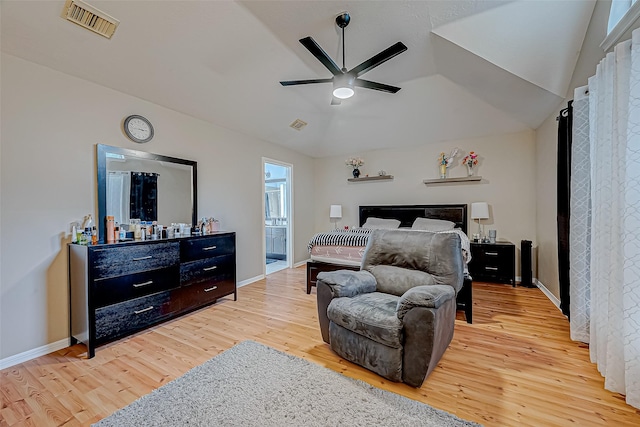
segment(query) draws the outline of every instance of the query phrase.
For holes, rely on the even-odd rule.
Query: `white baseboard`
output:
[[[31,360],[36,358],[70,346],[70,342],[69,337],[55,342],[5,358],[0,360],[0,370]]]
[[[299,266],[306,265],[309,260],[310,262],[310,259],[309,259],[302,261],[294,264],[293,267],[294,268],[301,267]]]
[[[543,283],[536,278],[534,278],[534,283],[547,297],[559,310],[560,308],[560,301],[545,287]]]
[[[265,275],[263,274],[247,279],[237,283],[237,287],[241,287],[255,282],[261,280],[265,278]]]

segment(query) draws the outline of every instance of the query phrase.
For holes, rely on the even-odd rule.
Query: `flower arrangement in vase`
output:
[[[354,178],[358,178],[360,176],[360,172],[359,168],[364,165],[364,161],[362,158],[356,157],[351,157],[345,161],[345,164],[352,167],[353,169],[353,176]]]
[[[468,177],[469,176],[473,176],[474,174],[474,166],[478,164],[478,156],[474,151],[470,151],[468,155],[464,157],[463,161],[462,159],[462,164],[467,166]]]
[[[443,152],[440,153],[438,157],[438,161],[440,172],[440,179],[446,179],[447,168],[449,168],[453,162],[458,153],[459,149],[455,147],[448,156]]]

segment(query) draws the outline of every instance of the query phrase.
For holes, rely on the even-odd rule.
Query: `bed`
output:
[[[308,247],[311,259],[307,264],[306,290],[308,295],[315,285],[318,273],[324,271],[333,271],[342,269],[359,270],[362,258],[371,229],[356,228],[351,230],[341,230],[325,233],[318,233],[311,239]],[[454,222],[457,233],[462,233],[464,239],[468,242],[466,237],[467,227],[467,204],[447,204],[445,205],[393,205],[359,206],[359,226],[362,227],[370,218],[374,219],[379,218],[399,222],[399,228],[411,228],[416,218],[427,218]],[[472,320],[472,285],[470,276],[465,273],[465,282],[457,298],[458,308],[465,310],[465,318],[469,324]],[[463,250],[467,262],[471,256]]]

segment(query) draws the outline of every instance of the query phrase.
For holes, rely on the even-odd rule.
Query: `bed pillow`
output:
[[[450,221],[427,218],[416,218],[411,228],[413,230],[418,230],[436,232],[450,230],[454,229],[455,223]]]
[[[397,229],[400,225],[400,221],[393,219],[386,219],[371,217],[369,217],[366,222],[362,226],[362,228],[375,229]]]

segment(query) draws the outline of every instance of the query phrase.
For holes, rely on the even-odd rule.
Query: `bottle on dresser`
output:
[[[133,227],[134,237],[135,240],[141,240],[141,223],[139,219],[131,219],[130,226],[130,232],[132,227]]]
[[[106,219],[106,242],[109,243],[114,243],[114,237],[115,223],[114,216],[107,216]]]

